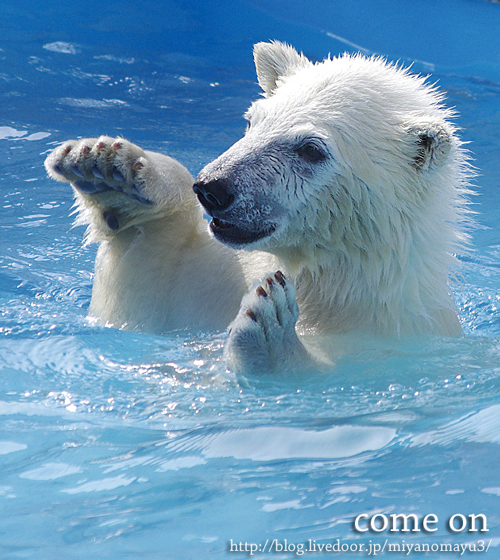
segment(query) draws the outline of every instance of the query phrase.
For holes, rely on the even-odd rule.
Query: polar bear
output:
[[[179,328],[219,330],[229,326],[225,351],[229,367],[241,372],[267,371],[310,364],[315,358],[296,334],[315,331],[329,337],[344,333],[371,333],[384,336],[432,334],[451,336],[462,332],[448,282],[457,264],[456,254],[467,246],[469,180],[472,174],[467,154],[451,120],[453,112],[443,106],[443,95],[421,78],[380,58],[346,54],[314,64],[287,44],[275,42],[254,45],[257,76],[264,95],[247,110],[248,127],[244,137],[201,171],[196,182],[182,165],[167,156],[143,150],[121,138],[105,137],[66,142],[49,155],[45,164],[51,178],[71,183],[76,199],[77,223],[87,224],[86,242],[99,242],[89,314],[119,328],[164,332]]]

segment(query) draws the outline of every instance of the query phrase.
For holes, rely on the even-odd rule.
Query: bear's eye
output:
[[[303,159],[311,163],[319,163],[325,161],[327,157],[327,155],[316,143],[312,142],[307,142],[302,144],[295,149],[296,153]]]

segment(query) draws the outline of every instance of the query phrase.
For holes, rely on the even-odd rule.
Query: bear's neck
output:
[[[384,253],[391,252],[391,248],[383,247],[380,251],[360,252],[354,257],[344,252],[316,255],[318,264],[292,259],[282,258],[290,275],[294,278],[297,292],[297,300],[300,309],[299,328],[316,330],[322,332],[340,333],[355,331],[392,336],[428,334],[458,335],[461,331],[454,304],[449,292],[448,275],[453,259],[452,255],[428,249],[424,253],[416,247],[410,247],[402,260],[396,260]]]

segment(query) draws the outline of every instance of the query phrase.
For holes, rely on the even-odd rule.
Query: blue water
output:
[[[341,543],[368,547],[369,543],[465,544],[484,538],[490,549],[473,557],[498,560],[500,554],[500,78],[500,5],[481,0],[394,0],[339,2],[323,0],[107,1],[4,0],[1,5],[0,70],[0,194],[2,201],[0,228],[0,559],[58,559],[169,560],[246,557],[250,552],[231,552],[231,544],[299,543]],[[474,208],[478,212],[471,253],[456,291],[465,335],[458,339],[434,339],[372,346],[343,358],[329,374],[237,380],[225,371],[221,357],[224,333],[179,332],[163,337],[122,332],[90,325],[84,317],[90,300],[95,247],[81,249],[82,229],[71,229],[71,190],[44,177],[44,155],[64,139],[103,133],[121,135],[149,149],[163,151],[181,160],[194,174],[241,136],[245,125],[241,115],[258,93],[250,50],[254,42],[271,39],[286,40],[315,60],[347,50],[381,54],[434,76],[460,114],[458,121],[479,169]],[[357,533],[353,527],[354,517],[363,513],[437,515],[435,533]],[[489,533],[449,532],[447,522],[452,515],[485,514]],[[293,550],[275,547],[256,558],[294,558]],[[451,558],[459,555],[431,553],[425,558]],[[352,551],[343,558],[361,558],[367,554]],[[332,555],[313,553],[303,557],[328,557]]]

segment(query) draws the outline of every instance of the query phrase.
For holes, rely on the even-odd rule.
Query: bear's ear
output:
[[[257,74],[259,84],[267,97],[271,96],[277,87],[279,78],[283,76],[291,75],[298,69],[306,66],[312,64],[304,55],[298,53],[293,47],[277,41],[269,43],[262,42],[254,45],[254,58]]]
[[[425,171],[437,167],[442,166],[446,161],[450,152],[453,136],[453,132],[447,128],[444,122],[428,122],[412,123],[407,129],[410,136],[412,165],[417,171]]]

